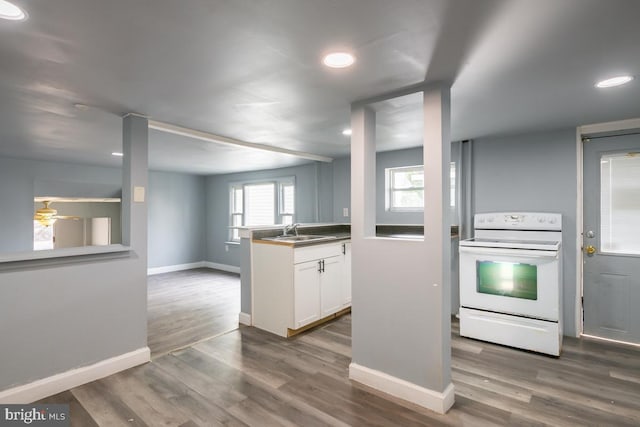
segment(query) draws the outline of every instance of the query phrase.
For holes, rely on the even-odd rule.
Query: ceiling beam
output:
[[[232,138],[192,129],[154,120],[148,119],[148,128],[164,132],[196,139],[214,143],[236,146],[277,153],[289,155],[305,159],[329,163],[333,161],[333,158],[300,151],[292,150],[264,144],[254,143],[244,141]]]

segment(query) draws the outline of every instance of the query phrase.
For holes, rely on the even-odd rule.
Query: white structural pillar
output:
[[[376,181],[375,152],[375,113],[361,102],[352,106],[351,174],[352,242],[352,275],[353,287],[352,310],[352,342],[353,356],[349,374],[351,379],[394,396],[443,414],[454,404],[454,393],[450,370],[450,229],[449,207],[450,117],[449,87],[428,87],[424,89],[424,151],[425,181],[424,240],[375,238]],[[391,93],[386,99],[399,95]]]
[[[147,253],[147,205],[146,201],[148,181],[148,121],[146,117],[134,114],[128,114],[123,117],[123,175],[122,198],[122,236],[123,244],[134,249],[138,257],[144,259],[145,271],[146,275]]]

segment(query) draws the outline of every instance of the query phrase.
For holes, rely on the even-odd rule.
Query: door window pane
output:
[[[537,266],[528,264],[501,262],[477,261],[477,292],[487,294],[504,296],[532,300],[537,300]]]
[[[604,155],[601,158],[600,230],[601,242],[601,251],[628,254],[640,254],[640,153],[617,153]]]
[[[53,232],[53,226],[46,226],[42,225],[38,220],[34,220],[34,250],[49,250],[54,249]]]

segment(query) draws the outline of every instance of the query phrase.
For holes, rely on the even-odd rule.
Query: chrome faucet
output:
[[[283,229],[283,236],[288,236],[291,231],[295,232],[296,237],[298,234],[298,226],[301,224],[296,223],[294,224],[285,225]]]

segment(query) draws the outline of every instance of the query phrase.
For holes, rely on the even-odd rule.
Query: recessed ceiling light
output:
[[[123,157],[123,153],[121,152],[112,152],[112,154],[111,152],[112,156],[121,157]]]
[[[327,66],[331,68],[345,68],[351,66],[355,61],[355,57],[347,52],[334,52],[327,55],[323,58],[323,63]]]
[[[26,19],[26,13],[22,9],[10,2],[5,0],[0,0],[0,18],[4,19],[9,20],[21,21]]]
[[[350,129],[344,129],[342,132],[343,135],[348,136],[352,135],[352,130]]]
[[[606,88],[618,86],[625,84],[633,80],[634,76],[625,75],[621,76],[618,76],[597,82],[595,86],[599,88]]]
[[[87,111],[89,108],[89,106],[85,104],[79,103],[75,103],[73,104],[74,108],[75,108],[82,111]]]

